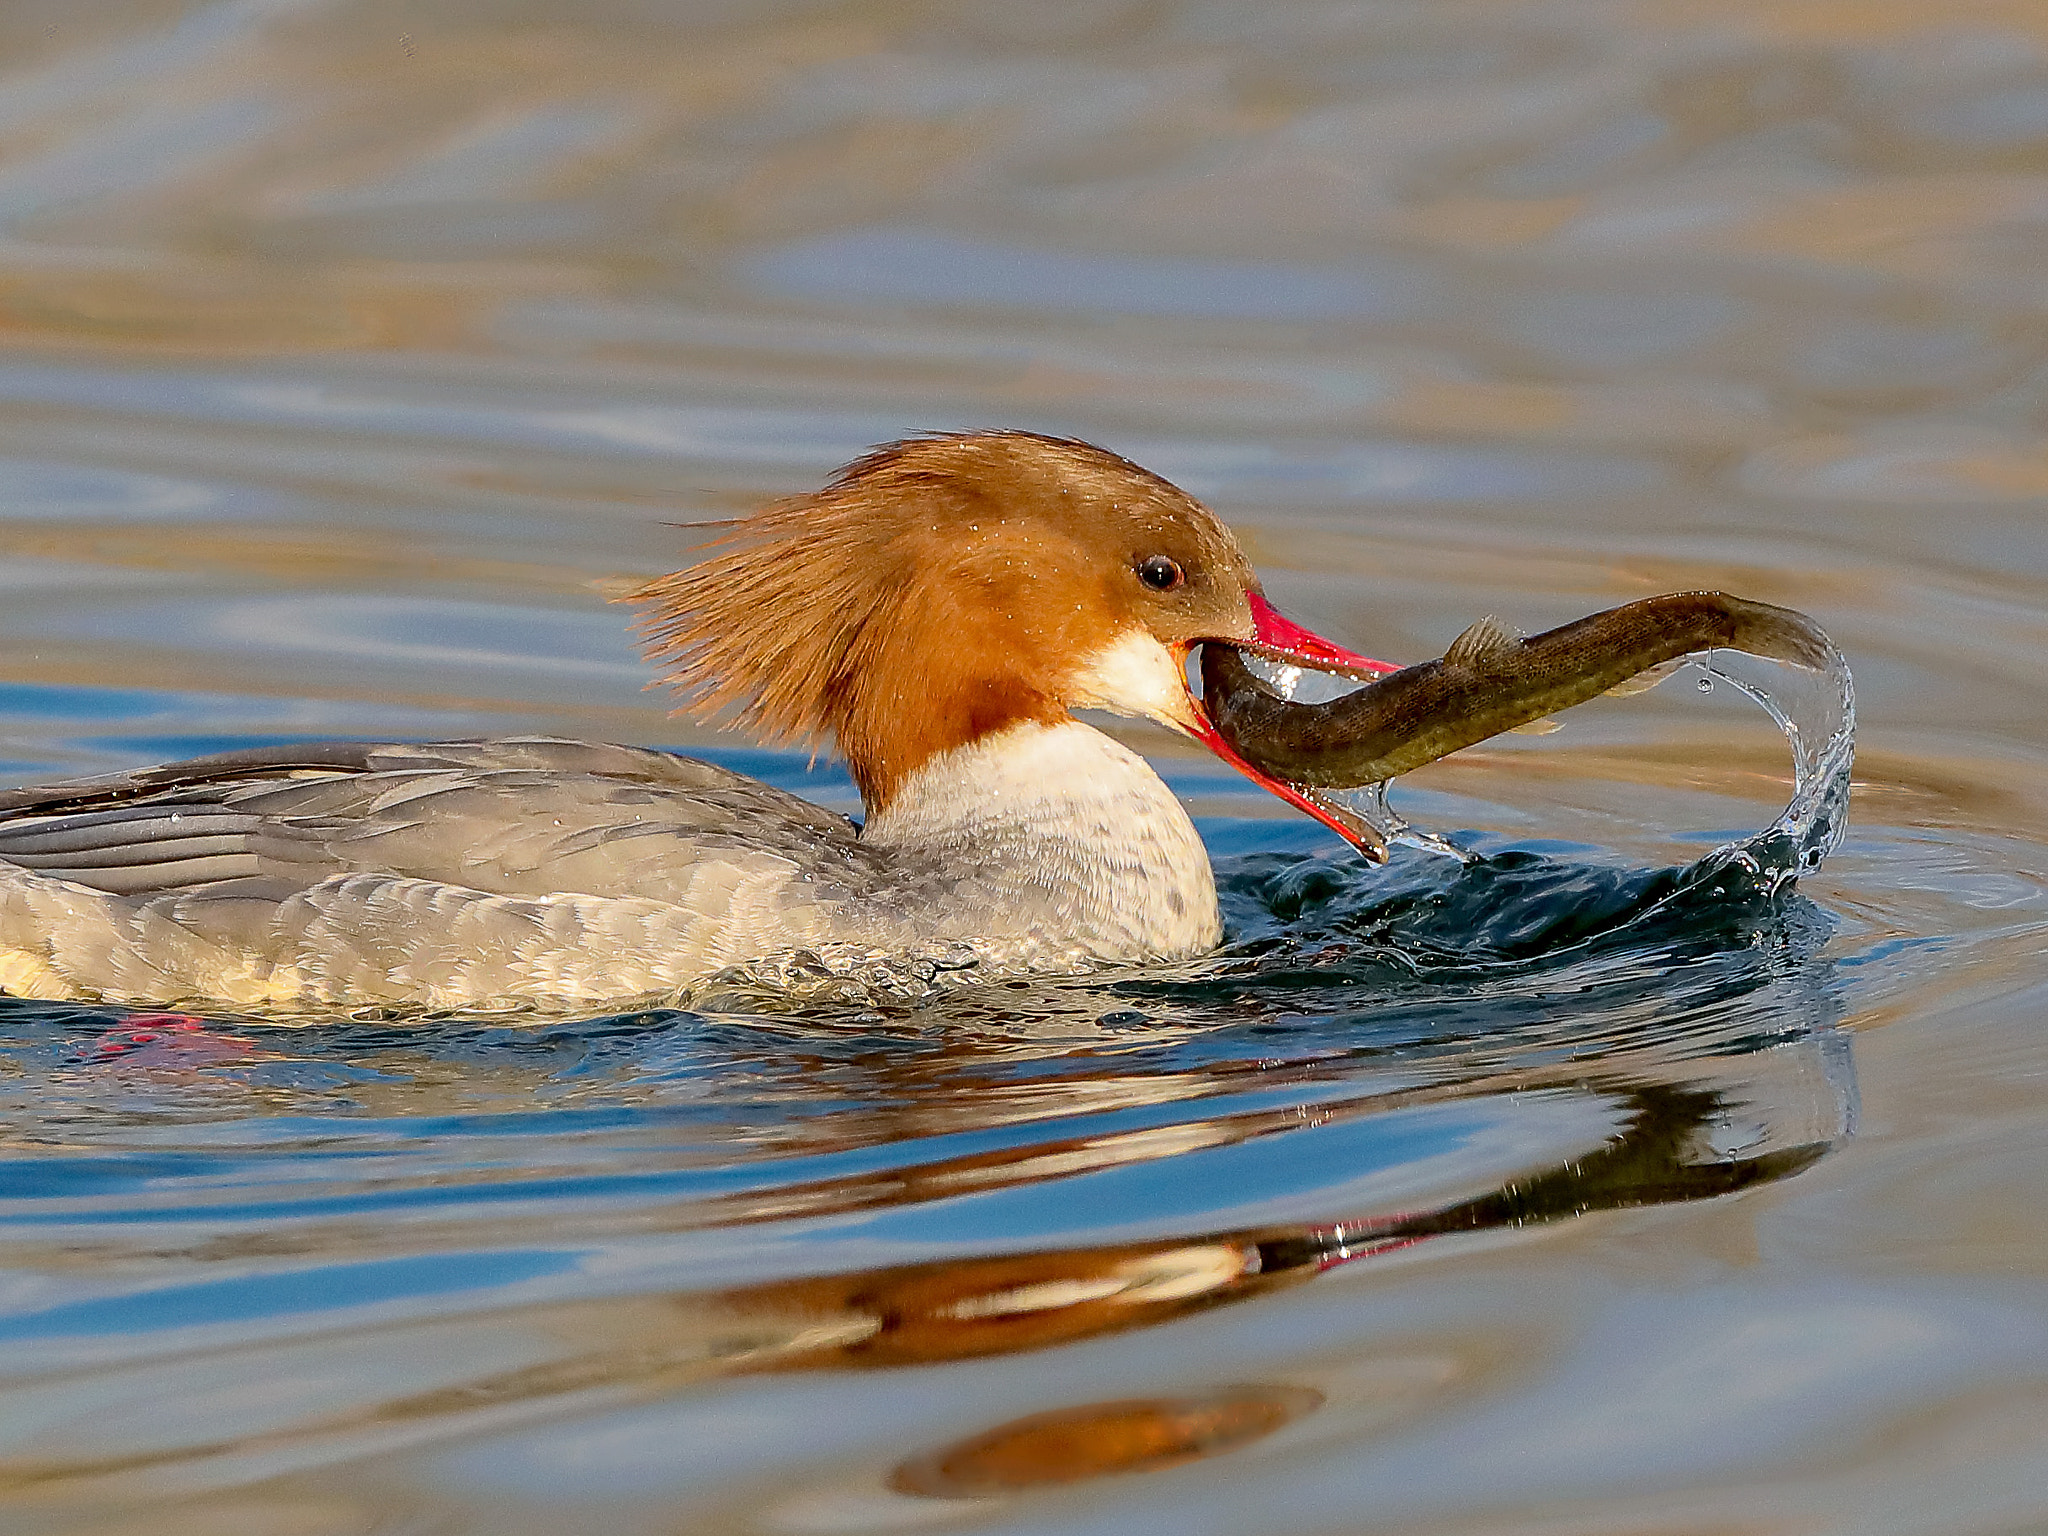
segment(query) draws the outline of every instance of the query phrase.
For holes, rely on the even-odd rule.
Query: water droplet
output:
[[[1713,680],[1709,677],[1701,677],[1697,683],[1698,691],[1703,694],[1711,693],[1713,688]]]

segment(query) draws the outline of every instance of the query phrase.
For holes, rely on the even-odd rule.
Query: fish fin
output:
[[[1525,636],[1492,615],[1487,615],[1471,625],[1454,640],[1442,658],[1444,664],[1456,666],[1473,666],[1518,646]]]
[[[1563,724],[1554,718],[1544,717],[1509,728],[1510,733],[1537,735],[1547,735],[1563,729]]]
[[[1681,656],[1646,670],[1606,691],[1606,696],[1617,697],[1628,697],[1653,689],[1684,666],[1688,658]]]

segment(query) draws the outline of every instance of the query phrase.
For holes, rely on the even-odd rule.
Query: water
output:
[[[836,770],[688,733],[645,680],[608,595],[674,560],[695,524],[810,485],[864,446],[913,428],[1020,425],[1099,439],[1206,496],[1241,532],[1282,611],[1376,656],[1424,659],[1486,612],[1531,631],[1653,591],[1719,587],[1815,614],[1855,668],[1858,736],[1848,819],[1813,799],[1746,675],[1571,710],[1558,735],[1492,742],[1398,782],[1391,806],[1472,857],[1399,849],[1383,871],[1163,733],[1130,732],[1188,799],[1216,856],[1231,938],[1191,965],[899,1003],[656,1012],[596,1020],[178,1028],[91,1008],[0,1004],[0,1525],[27,1533],[1525,1531],[2019,1532],[2048,1526],[2048,1049],[2041,1041],[2048,874],[2048,469],[2042,455],[2048,32],[2035,5],[1341,6],[498,6],[227,2],[9,8],[0,18],[0,763],[19,781],[284,738],[559,733],[686,746],[850,809]],[[1776,825],[1790,840],[1691,880],[1723,848]],[[1842,838],[1821,866],[1784,885],[1823,823]]]

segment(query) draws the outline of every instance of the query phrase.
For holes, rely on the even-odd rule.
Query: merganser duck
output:
[[[719,975],[916,962],[989,978],[1196,956],[1222,934],[1210,861],[1186,811],[1141,756],[1071,714],[1087,707],[1154,719],[1215,749],[1275,793],[1353,835],[1293,787],[1246,766],[1221,741],[1189,684],[1187,654],[1202,641],[1239,642],[1283,660],[1371,676],[1391,669],[1314,636],[1274,612],[1239,545],[1211,511],[1167,481],[1095,445],[1017,431],[915,437],[870,451],[823,487],[741,519],[699,562],[633,591],[649,652],[701,717],[726,717],[768,742],[837,747],[863,797],[864,825],[714,765],[657,750],[538,737],[415,745],[293,744],[0,793],[0,988],[16,996],[256,1011],[584,1009],[684,998]]]

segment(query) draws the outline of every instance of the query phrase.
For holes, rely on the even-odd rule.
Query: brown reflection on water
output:
[[[0,273],[0,345],[19,348],[122,348],[154,354],[232,357],[263,354],[452,347],[463,342],[476,323],[477,296],[452,272],[402,284],[243,266],[229,269],[197,266],[182,273]]]
[[[1232,1230],[1171,1239],[945,1261],[700,1292],[513,1309],[457,1324],[416,1324],[383,1331],[381,1346],[421,1363],[445,1359],[446,1385],[227,1438],[158,1426],[159,1447],[64,1460],[19,1458],[0,1463],[0,1491],[54,1490],[173,1467],[219,1463],[215,1475],[277,1462],[325,1460],[593,1407],[655,1398],[722,1375],[901,1368],[1014,1354],[1140,1329],[1307,1282],[1319,1275],[1448,1236],[1516,1229],[1621,1207],[1709,1199],[1797,1174],[1826,1153],[1827,1140],[1781,1145],[1751,1156],[1720,1157],[1707,1144],[1708,1129],[1729,1101],[1718,1088],[1586,1080],[1587,1089],[1619,1099],[1627,1119],[1609,1144],[1481,1195],[1395,1216]],[[1278,1383],[1214,1398],[1088,1405],[1008,1427],[906,1464],[903,1477],[921,1492],[981,1493],[1163,1466],[1244,1446],[1313,1407],[1307,1390]],[[492,1352],[491,1335],[541,1357],[510,1370],[474,1375],[461,1361]],[[213,1370],[235,1374],[235,1350],[216,1355]],[[1097,1444],[1080,1427],[1099,1419],[1110,1435]],[[1809,1107],[1795,1104],[1787,1127],[1796,1134]]]
[[[1239,1386],[1190,1397],[1123,1400],[1029,1416],[899,1464],[887,1482],[897,1492],[944,1498],[989,1497],[1105,1476],[1157,1470],[1234,1451],[1264,1437],[1321,1406],[1323,1395],[1310,1389],[1279,1386]]]
[[[1806,1143],[1743,1158],[1702,1161],[1697,1138],[1723,1104],[1716,1092],[1656,1085],[1611,1086],[1630,1112],[1626,1128],[1610,1145],[1482,1196],[1396,1217],[1292,1227],[1242,1229],[1193,1239],[958,1261],[764,1287],[725,1297],[721,1304],[753,1317],[785,1313],[849,1326],[750,1369],[897,1366],[1015,1352],[1140,1327],[1312,1278],[1332,1268],[1441,1237],[1543,1223],[1602,1209],[1714,1197],[1795,1174],[1823,1156],[1828,1143]]]

